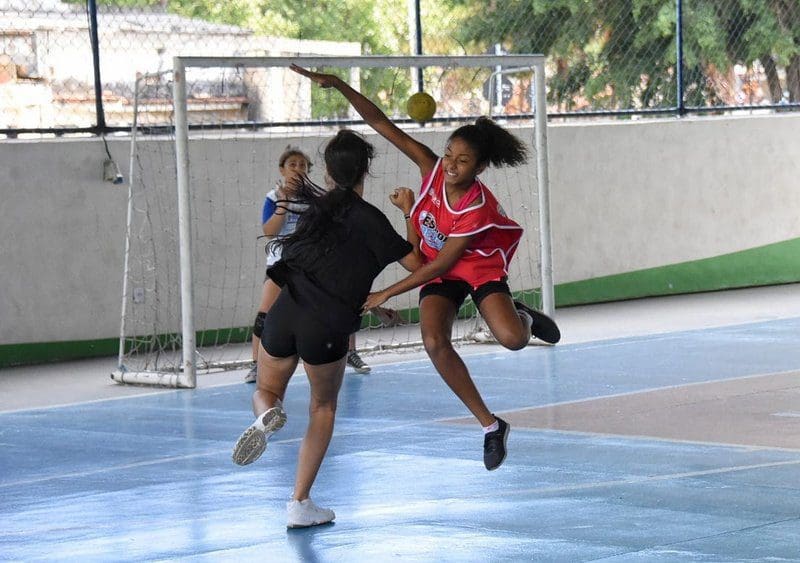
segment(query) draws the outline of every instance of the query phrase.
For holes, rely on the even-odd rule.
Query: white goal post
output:
[[[172,99],[174,127],[146,140],[137,140],[137,120],[132,131],[131,178],[119,368],[111,376],[116,382],[187,388],[197,387],[197,371],[246,366],[250,357],[208,362],[197,341],[197,334],[241,331],[245,311],[230,320],[222,320],[229,294],[254,312],[264,272],[258,258],[240,230],[256,236],[258,229],[242,228],[243,217],[255,216],[266,192],[278,166],[273,146],[304,145],[315,163],[312,180],[323,174],[318,146],[344,125],[371,134],[350,108],[332,118],[314,115],[317,106],[338,102],[314,99],[310,83],[287,69],[292,64],[314,69],[339,69],[357,88],[367,69],[384,69],[392,84],[371,91],[359,88],[369,99],[383,99],[384,110],[413,136],[422,135],[436,151],[442,151],[447,133],[483,113],[511,128],[533,149],[530,166],[516,174],[486,181],[510,216],[525,226],[525,233],[516,260],[524,271],[517,283],[510,273],[510,286],[536,292],[536,305],[550,316],[554,314],[544,55],[480,55],[476,56],[426,56],[174,57],[171,77]],[[413,123],[395,107],[393,116],[387,108],[411,91],[398,86],[413,69],[423,69],[439,108],[433,120],[425,125]],[[380,196],[390,182],[402,179],[413,164],[384,149],[379,170],[370,179]],[[232,290],[227,281],[213,281],[198,288],[197,269],[206,260],[225,270],[220,278],[246,280],[250,287]],[[178,319],[162,323],[150,320],[137,326],[136,309],[144,302],[155,317],[178,305],[162,301],[164,294],[179,295]],[[377,350],[418,343],[418,339],[405,333],[363,348]],[[176,246],[174,259],[156,257],[160,234],[172,230],[167,246]],[[401,312],[405,323],[415,322],[412,301],[388,303]],[[176,200],[156,214],[145,192]],[[197,301],[200,290],[204,296],[205,321],[197,322]],[[514,94],[501,99],[501,81],[514,83]],[[140,367],[131,359],[140,347],[149,349]],[[255,78],[273,88],[253,96]],[[203,252],[224,238],[226,253]],[[135,277],[137,254],[148,254],[148,263],[138,267],[142,274]],[[237,118],[223,113],[234,106],[241,111]],[[177,261],[179,273],[161,272]],[[446,91],[455,90],[452,103],[445,100]],[[130,215],[139,212],[145,218],[139,223]],[[204,89],[194,86],[202,81],[189,75],[203,76]],[[375,287],[383,287],[388,278],[378,278]],[[235,155],[235,161],[222,160],[227,153]],[[177,215],[177,226],[168,222]],[[198,211],[196,200],[206,207]],[[158,364],[170,356],[171,363]],[[407,186],[417,190],[419,182]]]

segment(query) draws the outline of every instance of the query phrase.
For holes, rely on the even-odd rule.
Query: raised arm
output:
[[[278,207],[277,203],[267,198],[264,203],[262,211],[262,230],[264,235],[271,238],[277,235],[282,228],[285,220],[285,210]],[[279,200],[284,198],[279,188],[277,196]]]
[[[273,202],[273,208],[271,212],[267,209],[268,203],[265,199],[263,215],[270,214],[262,225],[262,230],[265,236],[269,237],[273,237],[278,235],[283,227],[288,212],[287,205],[296,195],[297,190],[301,184],[299,176],[291,176],[276,188],[276,201]]]
[[[314,72],[293,64],[290,68],[294,71],[308,78],[323,88],[334,88],[341,92],[353,107],[374,130],[390,142],[413,161],[419,168],[422,176],[426,175],[435,165],[437,158],[434,152],[427,146],[417,141],[397,126],[372,102],[341,79],[334,75]]]

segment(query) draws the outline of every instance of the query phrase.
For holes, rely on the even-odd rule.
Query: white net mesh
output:
[[[261,211],[265,196],[279,178],[278,158],[288,146],[298,147],[312,158],[311,179],[324,186],[323,146],[341,126],[359,130],[377,149],[363,196],[387,215],[400,234],[406,233],[402,213],[388,202],[388,194],[398,185],[418,190],[421,182],[418,169],[404,155],[362,123],[338,91],[319,88],[285,66],[231,67],[221,62],[219,67],[189,68],[186,73],[193,295],[198,370],[246,366],[251,360],[250,337],[264,279],[266,240],[261,236]],[[174,133],[168,129],[147,128],[173,112],[170,99],[171,73],[141,79],[131,177],[131,205],[119,371],[168,373],[181,371],[181,306],[178,214]],[[331,66],[314,70],[338,73],[374,102],[418,140],[442,155],[449,134],[458,126],[473,122],[479,115],[489,115],[526,142],[532,153],[527,165],[514,168],[490,168],[480,177],[492,190],[508,214],[526,229],[509,272],[509,283],[515,295],[537,306],[542,284],[539,237],[540,219],[537,189],[537,164],[532,111],[532,70],[505,71],[503,83],[512,86],[505,96],[515,96],[516,104],[506,103],[496,114],[489,98],[496,102],[496,66],[461,67],[455,57],[451,65],[421,68],[424,88],[438,102],[434,119],[421,126],[405,114],[405,102],[417,87],[418,71],[405,64],[380,68]],[[356,344],[362,352],[414,347],[420,345],[416,290],[391,299],[379,313],[366,316]],[[481,327],[473,304],[467,300],[453,333],[456,341],[481,340]],[[381,289],[408,274],[394,263],[377,278],[372,288]]]

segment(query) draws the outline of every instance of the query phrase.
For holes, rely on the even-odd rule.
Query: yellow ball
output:
[[[408,114],[411,118],[419,123],[423,123],[429,121],[434,115],[436,111],[436,102],[429,94],[422,92],[414,93],[408,100],[406,109]]]

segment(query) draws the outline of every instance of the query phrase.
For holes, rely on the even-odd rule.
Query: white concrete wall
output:
[[[553,208],[555,282],[567,282],[699,259],[800,237],[800,114],[785,116],[722,118],[691,118],[609,124],[574,123],[550,128],[550,162]]]
[[[800,237],[800,192],[797,180],[800,176],[800,115],[682,119],[604,124],[576,123],[550,127],[550,152],[555,282],[560,283],[702,258]],[[122,275],[127,186],[102,182],[103,145],[99,139],[0,141],[0,292],[0,344],[12,344],[112,338],[118,334]],[[109,139],[111,151],[127,178],[128,140]],[[252,189],[252,203],[263,201],[264,182],[260,177]],[[258,230],[257,210],[248,209],[249,229]],[[404,170],[408,163],[395,154],[383,158],[397,158],[397,170]],[[407,177],[391,182],[414,184],[413,168]],[[437,138],[431,145],[441,152],[443,140]],[[304,146],[313,151],[318,148],[306,140]],[[519,211],[506,207],[512,217]]]
[[[102,180],[104,151],[101,139],[86,140],[6,141],[0,142],[0,204],[2,208],[0,226],[0,343],[5,344],[89,339],[112,336],[117,332],[121,290],[123,237],[126,205],[126,186],[115,186]],[[118,162],[127,162],[124,154],[126,143],[111,143]]]

